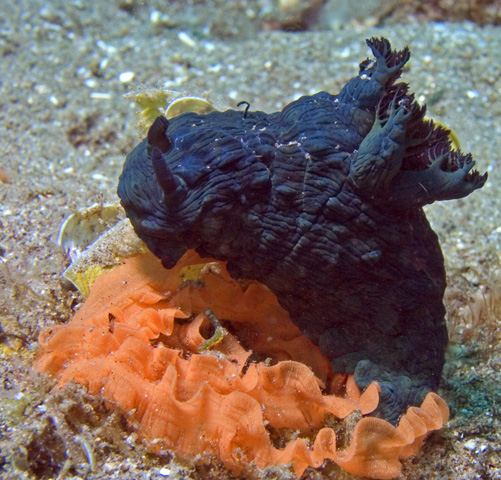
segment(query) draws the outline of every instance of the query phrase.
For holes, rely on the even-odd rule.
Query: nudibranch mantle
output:
[[[451,148],[448,130],[424,118],[425,108],[418,105],[405,83],[397,81],[410,55],[408,48],[395,52],[386,38],[367,40],[376,60],[361,62],[359,72],[335,96],[325,92],[299,98],[277,113],[230,110],[205,114],[185,113],[168,120],[158,116],[145,139],[127,156],[117,193],[137,234],[168,269],[173,267],[187,249],[195,249],[201,256],[225,260],[232,278],[259,280],[270,288],[304,334],[319,346],[336,373],[354,373],[358,387],[365,388],[375,379],[381,387],[379,414],[394,424],[409,405],[419,405],[428,391],[438,388],[447,340],[443,299],[445,284],[444,263],[440,245],[421,207],[434,201],[460,198],[483,186],[488,176],[477,173],[471,157]]]

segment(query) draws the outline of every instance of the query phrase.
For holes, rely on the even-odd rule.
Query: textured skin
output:
[[[186,250],[194,248],[203,256],[226,260],[230,274],[235,278],[257,279],[269,287],[305,335],[318,344],[337,372],[354,373],[357,384],[363,388],[376,379],[382,388],[379,414],[395,424],[408,405],[419,405],[426,393],[439,385],[447,339],[442,299],[445,287],[443,259],[437,237],[430,227],[421,207],[434,201],[464,197],[485,183],[486,175],[479,175],[470,156],[451,150],[447,130],[423,119],[425,109],[416,104],[405,83],[395,83],[409,57],[408,49],[393,52],[387,39],[372,39],[367,42],[376,60],[362,62],[359,75],[348,82],[337,96],[324,92],[298,99],[276,113],[229,111],[200,115],[187,112],[172,119],[157,118],[145,139],[127,157],[117,192],[136,231],[167,269],[173,267]]]

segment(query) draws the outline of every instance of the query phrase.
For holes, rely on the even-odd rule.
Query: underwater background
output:
[[[501,479],[501,327],[501,194],[499,164],[501,140],[501,9],[500,1],[366,1],[354,8],[349,2],[332,0],[174,1],[22,1],[0,5],[0,159],[0,478],[175,479],[241,478],[218,464],[195,465],[188,459],[179,460],[168,454],[158,456],[149,452],[120,414],[75,386],[60,391],[30,368],[39,349],[37,338],[42,328],[67,322],[82,303],[82,296],[61,276],[70,261],[57,239],[63,220],[81,207],[117,202],[116,188],[125,156],[139,141],[136,95],[156,88],[209,99],[218,109],[235,108],[240,101],[247,101],[253,110],[276,111],[300,96],[324,90],[335,93],[358,71],[358,62],[370,55],[364,39],[385,35],[396,49],[409,45],[412,57],[403,75],[420,103],[427,104],[427,115],[450,127],[460,140],[462,151],[472,152],[480,172],[490,172],[485,188],[465,199],[431,205],[424,210],[439,237],[446,262],[448,285],[445,298],[450,341],[440,394],[448,403],[452,413],[447,427],[432,435],[417,454],[403,462],[402,479]],[[247,473],[245,478],[294,478],[289,468]],[[327,471],[310,469],[302,478],[356,478],[338,469]]]

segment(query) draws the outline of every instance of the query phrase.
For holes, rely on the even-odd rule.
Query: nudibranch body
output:
[[[157,117],[146,137],[127,157],[117,192],[135,230],[166,268],[172,268],[187,249],[195,249],[201,255],[227,261],[227,269],[234,278],[259,280],[270,288],[304,334],[319,346],[336,373],[354,373],[358,386],[364,388],[375,379],[381,387],[379,414],[395,424],[409,405],[419,405],[428,391],[438,388],[447,340],[443,299],[445,284],[444,262],[436,234],[432,230],[421,207],[437,200],[462,198],[484,185],[487,177],[474,170],[472,157],[451,148],[448,130],[424,118],[425,108],[417,105],[406,84],[397,81],[409,57],[409,50],[393,51],[385,38],[367,40],[376,60],[361,62],[360,72],[335,95],[324,92],[302,97],[275,113],[230,110],[205,114],[185,113],[171,119]]]

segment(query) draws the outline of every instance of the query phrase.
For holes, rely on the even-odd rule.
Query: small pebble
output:
[[[475,450],[477,444],[477,440],[475,439],[469,439],[464,445],[465,448],[472,451]]]
[[[129,83],[132,81],[135,75],[134,72],[130,71],[126,71],[119,74],[119,81],[124,84]]]
[[[178,34],[178,37],[180,41],[187,45],[191,47],[195,47],[196,45],[196,41],[184,31],[180,31]]]
[[[97,81],[96,79],[92,78],[88,78],[84,80],[84,83],[87,87],[92,88],[96,87],[98,82]]]
[[[112,97],[111,93],[107,92],[92,92],[89,94],[90,98],[97,99],[111,99]]]
[[[156,24],[160,23],[161,17],[161,12],[157,10],[154,10],[150,12],[150,22],[154,24]]]
[[[475,98],[479,97],[479,93],[477,91],[473,90],[467,90],[466,94],[468,98],[472,99]]]

